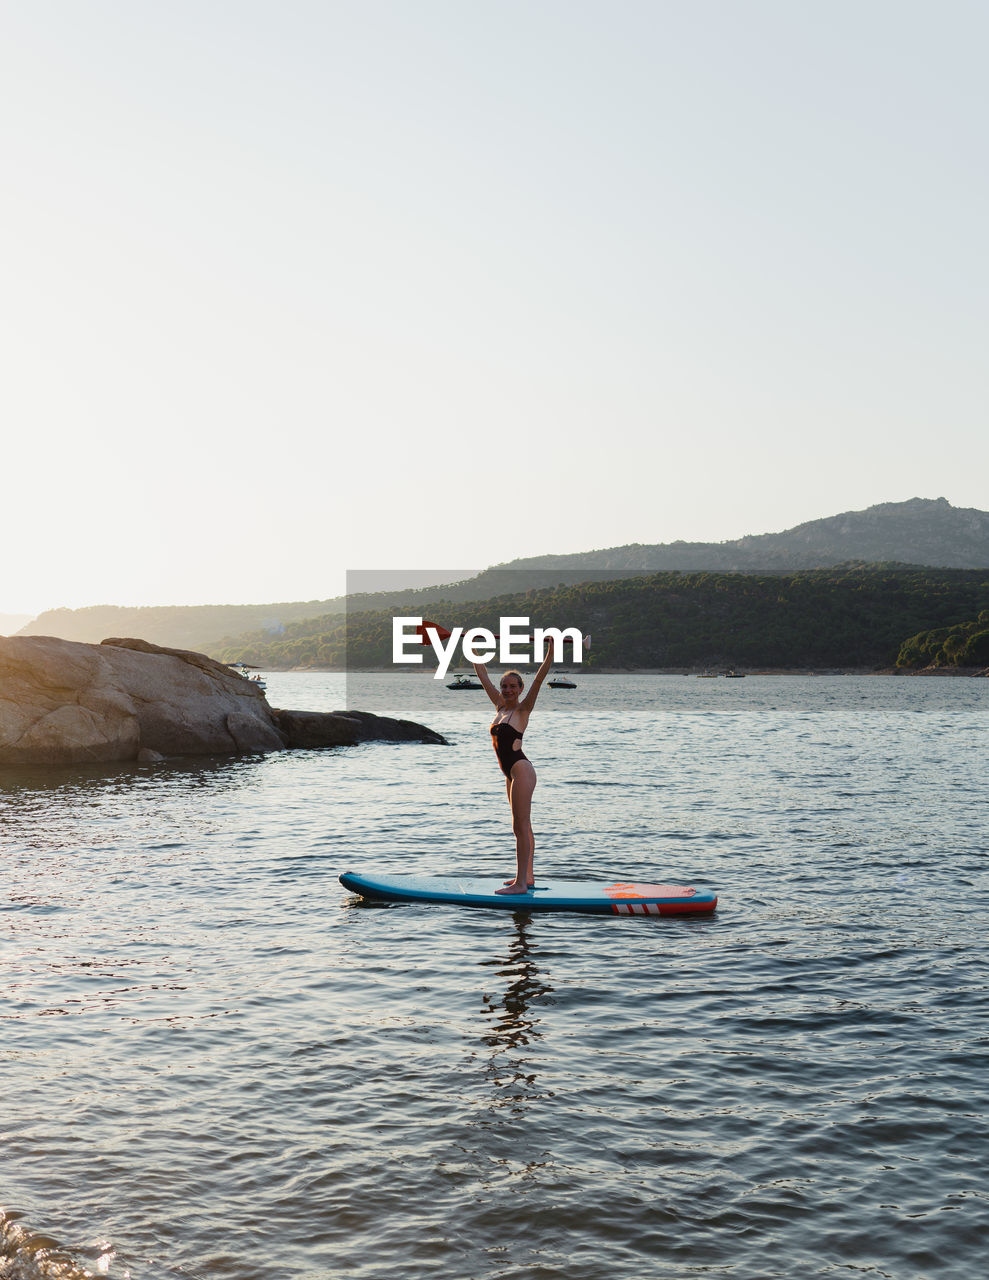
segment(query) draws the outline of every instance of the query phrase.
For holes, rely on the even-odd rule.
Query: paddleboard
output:
[[[690,887],[622,881],[602,883],[557,879],[539,879],[535,888],[524,894],[508,895],[495,892],[504,884],[502,880],[485,877],[402,875],[373,875],[348,871],[338,877],[343,886],[366,898],[397,902],[442,903],[460,906],[496,908],[517,911],[569,911],[623,915],[663,916],[710,913],[715,910],[718,900],[714,893]]]

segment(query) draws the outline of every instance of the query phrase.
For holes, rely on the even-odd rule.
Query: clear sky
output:
[[[989,508],[987,51],[989,11],[983,0],[346,0],[0,0],[0,304],[1,612],[34,612],[64,605],[258,602],[329,597],[342,589],[344,570],[476,564],[639,541],[726,540],[884,501],[943,496],[956,505]]]

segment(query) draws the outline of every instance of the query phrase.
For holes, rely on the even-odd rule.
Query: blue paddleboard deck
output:
[[[365,898],[396,902],[440,903],[460,906],[532,911],[570,911],[622,915],[675,915],[712,913],[719,899],[713,893],[689,887],[622,881],[605,883],[552,879],[537,879],[536,888],[524,894],[499,894],[503,881],[487,877],[400,875],[389,876],[347,872],[338,877],[344,886]]]

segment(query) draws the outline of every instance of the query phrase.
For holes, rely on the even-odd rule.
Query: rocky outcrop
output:
[[[17,637],[0,640],[0,762],[19,764],[83,763],[135,759],[142,750],[168,755],[227,754],[283,749],[284,743],[263,694],[240,676],[201,654],[161,648],[139,640],[110,640],[98,646],[45,637]]]
[[[151,762],[169,756],[245,754],[280,750],[295,746],[336,746],[381,737],[391,740],[444,741],[423,727],[356,712],[331,713],[275,712],[257,685],[204,655],[190,651],[164,648],[136,639],[112,639],[93,645],[46,637],[0,638],[0,764],[74,764],[128,760]]]
[[[439,734],[414,722],[378,716],[368,712],[342,711],[323,713],[296,711],[275,711],[276,721],[290,748],[316,748],[353,745],[370,740],[405,741],[445,744],[446,740]]]

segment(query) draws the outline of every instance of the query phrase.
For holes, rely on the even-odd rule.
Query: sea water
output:
[[[439,1280],[639,1280],[643,1277],[980,1277],[989,1237],[985,763],[989,681],[840,676],[719,678],[576,675],[576,691],[543,689],[524,744],[540,776],[534,799],[537,877],[662,880],[715,889],[722,901],[713,918],[647,919],[359,904],[336,881],[344,869],[512,874],[510,813],[487,731],[491,709],[483,692],[452,692],[423,674],[393,676],[271,675],[272,705],[316,710],[348,705],[422,721],[446,735],[450,745],[388,744],[159,765],[0,771],[2,1018],[0,1204],[6,1213],[0,1275],[225,1280],[435,1277]]]

